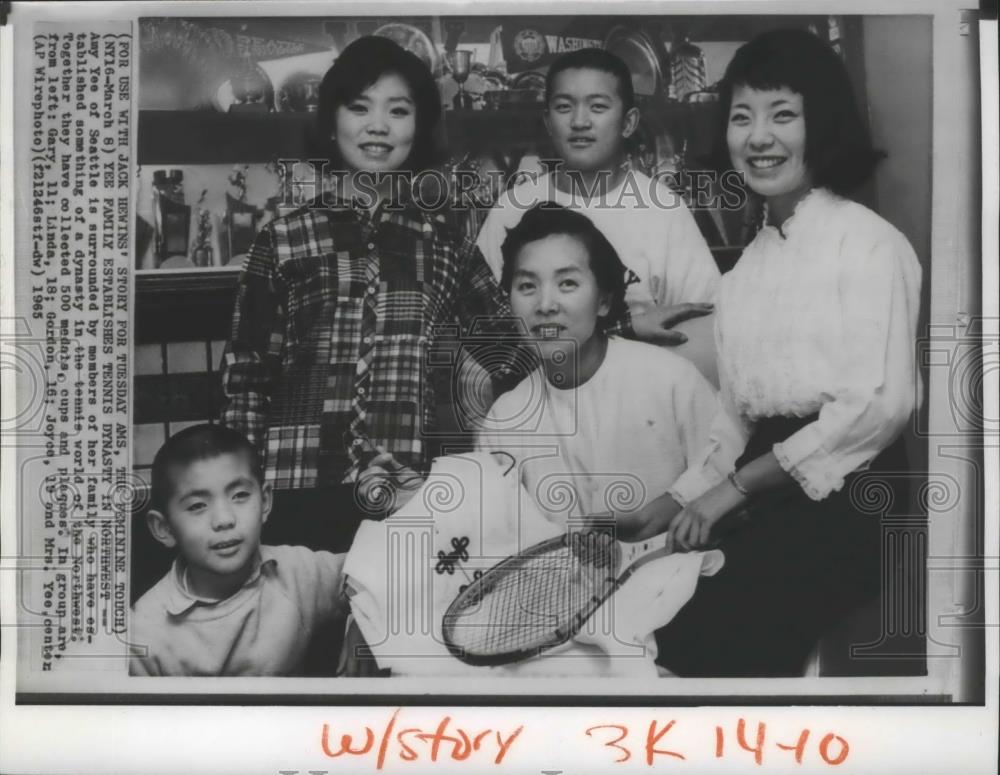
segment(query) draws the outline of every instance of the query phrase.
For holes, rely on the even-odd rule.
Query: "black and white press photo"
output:
[[[513,4],[113,3],[15,4],[4,12],[4,214],[14,221],[3,240],[4,510],[4,623],[12,625],[4,667],[18,705],[122,705],[244,705],[251,730],[266,710],[287,712],[272,730],[292,730],[294,705],[305,742],[246,740],[260,763],[325,767],[437,761],[444,739],[454,759],[560,771],[629,759],[703,761],[820,767],[852,762],[861,772],[942,754],[944,727],[932,729],[922,706],[943,705],[981,720],[996,676],[996,456],[996,275],[984,259],[996,237],[996,75],[979,64],[997,45],[988,12],[892,3],[873,8],[808,2],[517,6]],[[913,748],[875,759],[863,712],[913,714]],[[548,706],[559,706],[560,757],[539,735]],[[777,719],[786,704],[816,712],[791,729]]]

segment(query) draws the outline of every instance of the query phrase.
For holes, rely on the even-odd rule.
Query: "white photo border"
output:
[[[595,771],[612,768],[617,752],[603,744],[614,737],[582,732],[603,724],[624,724],[637,742],[643,738],[651,718],[678,723],[669,740],[688,757],[681,763],[693,770],[742,771],[749,760],[717,756],[717,725],[730,732],[740,720],[765,721],[792,741],[805,724],[817,737],[831,730],[851,741],[853,762],[862,772],[929,771],[932,765],[964,772],[996,771],[998,646],[997,629],[997,479],[986,475],[982,580],[985,650],[982,674],[969,676],[958,660],[929,660],[927,678],[768,679],[764,690],[760,679],[685,679],[681,689],[624,685],[613,695],[566,688],[564,679],[532,680],[529,688],[510,680],[476,687],[475,694],[428,688],[426,681],[403,679],[330,679],[336,684],[310,679],[130,679],[121,687],[98,675],[79,680],[68,693],[56,675],[32,685],[32,696],[15,694],[17,637],[5,638],[1,670],[2,771],[43,772],[71,767],[81,772],[106,772],[106,759],[96,753],[128,740],[115,751],[118,771],[187,770],[211,772],[342,770],[347,763],[323,753],[319,733],[325,723],[346,733],[384,728],[395,709],[408,725],[431,729],[446,715],[475,730],[524,727],[522,740],[503,764],[507,771]],[[997,173],[996,21],[980,24],[982,196],[982,246],[956,236],[977,203],[955,194],[980,149],[966,149],[956,117],[970,108],[950,79],[960,66],[955,41],[962,3],[890,2],[878,4],[836,3],[835,13],[869,15],[932,14],[934,65],[931,322],[969,324],[958,313],[978,305],[956,286],[978,258],[997,254]],[[139,3],[17,4],[2,34],[0,118],[3,153],[0,218],[8,223],[18,214],[15,194],[11,71],[17,60],[15,34],[36,21],[160,16],[373,15],[371,3]],[[672,3],[654,7],[641,3],[620,3],[616,13],[832,13],[830,4],[799,2]],[[981,291],[984,407],[996,406],[998,293],[996,263],[983,260]],[[958,601],[975,599],[955,572],[929,590],[928,640],[950,643],[955,631],[947,622]],[[0,228],[1,343],[13,340],[14,232]],[[444,13],[538,13],[534,4],[480,3],[406,3],[405,15]],[[3,546],[15,546],[16,471],[11,448],[2,445]],[[17,557],[0,557],[0,603],[7,635],[16,619]],[[932,519],[930,556],[950,557],[968,536],[954,537],[951,524]],[[546,8],[551,13],[607,13],[607,4],[561,2]],[[998,470],[996,424],[982,437],[985,472]],[[927,395],[948,395],[947,373],[931,380]],[[772,747],[764,764],[779,769],[787,763]],[[404,13],[403,3],[380,3],[381,13]],[[13,376],[2,372],[5,401],[13,394]],[[816,758],[801,765],[807,770],[825,768]],[[634,743],[633,764],[642,759],[642,744]],[[138,104],[133,95],[133,149]],[[949,411],[939,400],[930,413]]]

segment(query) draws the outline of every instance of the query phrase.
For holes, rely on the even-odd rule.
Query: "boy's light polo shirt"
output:
[[[188,592],[183,582],[184,565],[178,557],[169,572],[135,604],[132,617],[132,656],[130,668],[131,675],[204,676],[235,675],[290,675],[299,670],[315,630],[336,618],[346,616],[346,604],[341,597],[343,556],[296,546],[262,546],[253,571],[241,590],[221,601],[202,600]]]

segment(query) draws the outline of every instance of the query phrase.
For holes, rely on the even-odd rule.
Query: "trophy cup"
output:
[[[191,261],[195,267],[209,267],[219,265],[219,249],[217,243],[217,227],[215,217],[206,205],[207,190],[203,190],[196,205],[195,232],[191,254]]]
[[[453,106],[455,110],[472,108],[472,98],[464,89],[464,84],[470,74],[473,52],[467,48],[448,52],[446,56],[453,80],[458,84],[459,90],[453,99]]]
[[[187,256],[188,252],[191,209],[184,201],[183,174],[182,170],[155,170],[153,176],[153,190],[156,268],[186,268],[190,266]]]
[[[252,112],[256,113],[269,112],[273,104],[273,87],[265,71],[251,59],[250,53],[246,52],[242,58],[239,66],[230,81],[234,102],[229,108],[229,112]]]
[[[256,234],[258,220],[262,214],[258,208],[246,201],[246,181],[247,167],[240,168],[237,164],[228,179],[237,192],[235,197],[230,193],[226,192],[226,210],[225,223],[227,228],[229,265],[239,265],[243,262]]]

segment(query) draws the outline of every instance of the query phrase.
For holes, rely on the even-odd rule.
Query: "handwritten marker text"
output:
[[[356,757],[375,755],[375,769],[381,770],[390,756],[394,755],[403,761],[415,761],[425,757],[433,763],[446,756],[456,761],[464,761],[480,752],[479,760],[489,756],[494,764],[500,765],[523,729],[523,724],[508,732],[489,728],[484,730],[469,730],[452,723],[452,716],[444,716],[433,731],[418,727],[396,728],[401,709],[397,708],[381,731],[376,749],[376,732],[368,726],[364,727],[364,736],[356,741],[352,733],[342,733],[338,736],[328,723],[322,725],[321,748],[326,757],[335,758],[346,755]]]
[[[767,724],[759,721],[751,731],[745,719],[739,718],[735,730],[736,746],[728,745],[727,729],[715,725],[715,758],[742,758],[751,753],[755,766],[765,765],[765,752],[769,743],[780,752],[791,752],[796,764],[802,765],[805,757],[810,754],[829,766],[841,765],[848,757],[850,746],[847,740],[833,732],[828,732],[809,746],[812,730],[805,728],[798,730],[794,742],[778,739],[768,739]],[[664,723],[653,719],[644,730],[643,740],[634,743],[629,739],[631,731],[627,725],[612,723],[592,726],[584,730],[586,736],[594,739],[614,753],[613,763],[624,763],[633,758],[633,748],[640,748],[644,754],[645,764],[651,767],[663,757],[684,761],[689,758],[686,754],[669,746],[667,736],[676,723],[676,718]],[[783,758],[782,754],[771,754],[767,759]],[[696,755],[699,751],[690,751]]]

